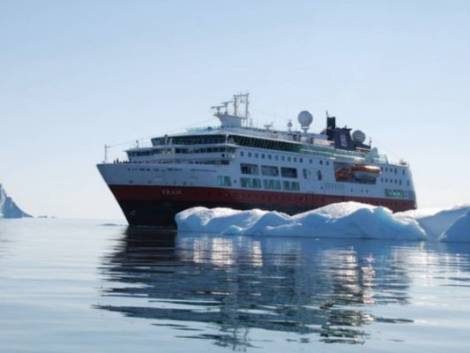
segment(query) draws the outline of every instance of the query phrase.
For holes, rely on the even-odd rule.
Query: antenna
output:
[[[220,111],[224,106],[222,105],[218,105],[220,106],[213,106],[209,108],[211,109],[215,109],[216,111],[217,112],[213,115],[219,116],[217,115],[220,115]]]
[[[106,163],[108,160],[108,151],[109,147],[106,143],[104,146],[104,162]]]
[[[247,93],[243,96],[245,96],[245,116],[248,120],[249,116],[249,93]]]
[[[225,110],[225,112],[223,113],[228,114],[228,106],[230,103],[234,103],[231,101],[226,101],[221,103]]]
[[[292,130],[293,125],[292,120],[289,120],[287,124],[288,130],[288,132],[291,132]]]
[[[234,116],[238,116],[238,100],[240,97],[240,95],[234,95],[233,98],[233,102],[234,110],[233,114]]]

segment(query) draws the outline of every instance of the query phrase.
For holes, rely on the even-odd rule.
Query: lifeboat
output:
[[[379,167],[371,165],[354,165],[350,166],[347,166],[337,169],[335,173],[336,179],[338,181],[353,181],[365,183],[375,182],[377,176],[381,173],[381,169]]]
[[[353,175],[350,167],[344,167],[336,170],[335,175],[337,181],[351,181],[351,180],[353,177]]]
[[[359,181],[371,182],[375,182],[376,179],[381,172],[381,171],[380,167],[375,166],[371,165],[355,165],[350,168],[353,178]]]

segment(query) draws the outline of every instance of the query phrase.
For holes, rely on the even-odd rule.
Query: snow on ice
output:
[[[419,240],[470,241],[470,205],[441,210],[417,210],[398,213],[392,213],[389,209],[355,202],[343,202],[325,206],[321,208],[291,216],[281,212],[256,209],[243,211],[226,208],[218,208],[210,209],[203,207],[196,207],[185,210],[176,215],[178,230],[182,232],[213,233],[229,235],[295,236],[326,238],[343,238]]]

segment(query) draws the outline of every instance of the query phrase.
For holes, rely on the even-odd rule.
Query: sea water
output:
[[[0,352],[205,352],[417,352],[470,352],[470,243],[310,238],[306,237],[232,236],[195,234],[132,228],[107,222],[46,219],[25,219],[21,220],[0,220]]]

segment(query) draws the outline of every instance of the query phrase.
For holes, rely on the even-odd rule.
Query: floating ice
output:
[[[426,234],[417,221],[410,217],[397,217],[387,208],[368,205],[355,202],[341,202],[292,216],[274,211],[265,211],[257,209],[245,211],[241,211],[225,208],[218,208],[210,209],[202,207],[196,207],[185,210],[175,216],[179,231],[243,235],[288,236],[298,236],[336,238],[342,237],[371,239],[375,238],[384,239],[397,239],[418,240],[425,239]]]
[[[395,214],[397,216],[403,218],[411,218],[416,220],[426,233],[429,240],[439,240],[443,235],[458,219],[466,214],[470,209],[470,205],[461,205],[446,209],[424,209],[408,211]]]
[[[467,213],[459,218],[443,233],[440,238],[441,241],[450,242],[470,242],[470,210],[468,210]]]
[[[398,213],[393,213],[387,208],[352,202],[341,202],[292,216],[277,211],[266,211],[257,209],[242,211],[226,208],[218,208],[210,209],[203,207],[196,207],[185,210],[175,216],[179,231],[186,232],[211,233],[238,235],[295,236],[326,238],[396,239],[403,240],[419,240],[470,241],[470,206],[459,206],[449,209],[437,210],[417,210]]]

